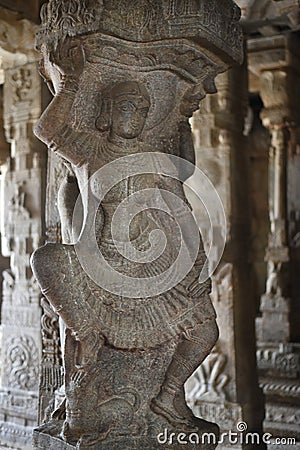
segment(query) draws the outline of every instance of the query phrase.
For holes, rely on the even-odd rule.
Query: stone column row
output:
[[[213,277],[213,296],[221,331],[220,339],[213,353],[186,384],[186,394],[190,405],[196,413],[207,418],[217,415],[223,419],[224,429],[229,430],[240,420],[247,422],[249,432],[249,403],[243,403],[238,395],[240,391],[254,392],[252,399],[258,402],[251,412],[256,416],[262,413],[254,358],[255,346],[255,336],[254,321],[260,307],[259,315],[256,319],[257,363],[259,374],[259,384],[265,395],[265,410],[264,431],[272,434],[273,438],[280,437],[299,439],[299,420],[298,411],[300,387],[299,382],[299,275],[299,189],[299,63],[297,52],[299,45],[297,34],[292,34],[248,40],[248,69],[251,97],[255,103],[254,112],[246,114],[247,103],[245,96],[247,88],[244,80],[244,96],[240,91],[241,81],[241,69],[237,68],[228,75],[219,76],[217,80],[218,93],[205,99],[192,120],[198,166],[209,176],[222,198],[228,220],[226,248],[221,264]],[[247,379],[247,370],[250,366],[251,373]],[[249,343],[243,346],[246,335]],[[203,229],[205,235],[207,226],[204,222]],[[226,448],[226,444],[220,444],[221,449]],[[199,222],[202,212],[198,210]]]

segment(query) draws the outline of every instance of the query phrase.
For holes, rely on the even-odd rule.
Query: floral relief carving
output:
[[[29,389],[35,387],[38,379],[39,367],[38,369],[39,360],[37,347],[32,337],[28,336],[17,336],[11,338],[6,344],[6,359],[7,363],[6,372],[8,374],[9,386],[25,389]]]

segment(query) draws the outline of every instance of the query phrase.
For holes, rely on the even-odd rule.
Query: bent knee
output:
[[[45,275],[50,273],[57,268],[57,261],[61,252],[60,244],[48,243],[41,247],[40,247],[32,253],[30,260],[32,270],[38,281]]]

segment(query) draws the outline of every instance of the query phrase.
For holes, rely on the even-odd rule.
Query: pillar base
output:
[[[257,359],[260,378],[260,385],[263,390],[266,400],[266,415],[264,423],[264,432],[271,433],[274,437],[283,438],[294,438],[300,445],[299,416],[298,412],[300,401],[300,384],[299,380],[300,364],[300,348],[299,344],[287,343],[289,344],[272,343],[258,343]]]
[[[219,438],[219,434],[208,429],[204,431],[184,433],[181,429],[176,431],[165,428],[161,433],[157,433],[157,436],[113,437],[110,439],[90,445],[81,444],[73,445],[66,442],[61,438],[60,433],[63,425],[63,421],[58,421],[46,424],[34,430],[33,435],[33,449],[38,450],[125,450],[123,449],[138,450],[144,449],[151,450],[162,450],[167,449],[178,450],[184,448],[188,450],[214,450],[217,446]]]

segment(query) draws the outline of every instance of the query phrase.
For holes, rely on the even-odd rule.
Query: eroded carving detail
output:
[[[38,357],[37,348],[32,338],[28,336],[23,336],[21,337],[12,337],[7,343],[6,356],[7,366],[6,370],[8,375],[9,385],[14,387],[30,389],[36,385],[36,381],[38,377]]]
[[[21,67],[12,75],[12,78],[14,82],[16,96],[20,101],[24,101],[30,94],[30,90],[32,86],[31,73],[29,69]]]
[[[240,61],[242,35],[238,23],[240,16],[240,9],[230,0],[203,2],[197,2],[193,0],[171,0],[167,2],[162,2],[155,0],[134,1],[129,4],[125,1],[113,0],[104,5],[103,0],[97,0],[97,2],[80,2],[76,0],[65,2],[61,0],[45,3],[41,11],[42,25],[38,37],[38,43],[46,42],[54,44],[60,39],[71,36],[101,31],[131,41],[151,41],[176,37],[181,38],[202,36],[213,44],[218,41],[217,47],[221,48],[234,59]]]
[[[230,379],[224,371],[226,363],[226,356],[216,352],[212,352],[197,370],[193,376],[194,388],[189,389],[188,396],[193,402],[197,402],[197,400],[211,401],[226,400],[226,395],[224,388]]]
[[[167,418],[172,423],[188,423],[190,419],[184,417],[180,410],[173,412],[177,396],[183,402],[183,383],[199,364],[199,356],[195,349],[201,343],[204,356],[212,344],[202,337],[210,334],[214,343],[213,317],[214,313],[207,296],[201,301],[201,307],[197,307],[198,293],[205,292],[206,286],[199,288],[195,283],[196,274],[191,273],[180,289],[171,290],[168,295],[153,297],[151,303],[147,299],[130,300],[127,305],[125,299],[111,294],[96,286],[83,272],[73,246],[49,245],[35,253],[33,263],[44,293],[63,319],[72,334],[67,334],[67,345],[74,348],[72,362],[69,360],[70,367],[80,367],[70,377],[70,386],[66,385],[67,398],[74,398],[76,403],[67,401],[66,439],[80,439],[77,429],[79,425],[75,425],[71,419],[76,404],[87,397],[78,398],[77,385],[80,386],[80,394],[84,391],[83,382],[87,389],[86,396],[91,397],[90,389],[93,384],[90,371],[98,364],[101,348],[106,342],[115,347],[125,349],[141,349],[152,348],[165,342],[176,335],[181,330],[186,329],[184,337],[169,368],[167,378],[159,396],[153,403],[153,410]],[[104,98],[100,117],[96,124],[101,131],[109,130],[108,138],[101,143],[100,152],[89,147],[91,172],[121,155],[124,150],[130,154],[153,149],[134,140],[142,133],[149,108],[149,94],[143,85],[136,82],[122,82],[115,85]],[[137,277],[146,272],[143,266],[127,263],[119,257],[112,239],[111,223],[116,205],[127,198],[129,194],[164,183],[163,177],[148,177],[144,175],[118,184],[101,203],[101,210],[96,227],[101,233],[100,248],[111,266]],[[60,153],[75,166],[82,159],[78,136],[71,130],[65,129],[64,133],[51,140],[51,147]],[[148,247],[148,235],[160,216],[143,214],[136,223],[132,222],[130,229],[130,236],[141,250]],[[168,241],[169,253],[156,265],[152,265],[147,269],[154,275],[159,274],[162,268],[166,268],[173,256],[172,244]],[[44,253],[46,251],[48,264],[55,268],[58,262],[61,266],[64,283],[48,266],[44,276],[41,270],[41,263],[46,264]],[[101,178],[90,184],[94,197],[101,195]],[[62,301],[63,292],[67,287],[72,296]],[[179,195],[184,198],[181,186],[173,184]],[[197,265],[201,267],[204,253],[200,253]],[[183,297],[181,288],[192,293]],[[68,228],[68,222],[62,221],[63,229]],[[72,274],[68,276],[69,266],[71,260]],[[77,142],[77,153],[73,153],[75,141]],[[66,203],[70,198],[70,192],[67,192]],[[127,318],[122,312],[128,309]],[[79,423],[85,418],[79,416]],[[69,232],[69,236],[74,233],[74,229]],[[161,228],[164,222],[158,222]],[[86,144],[83,149],[86,155]],[[138,329],[138,334],[132,332]],[[83,300],[82,293],[87,300]],[[157,332],[164,329],[163,333]]]

